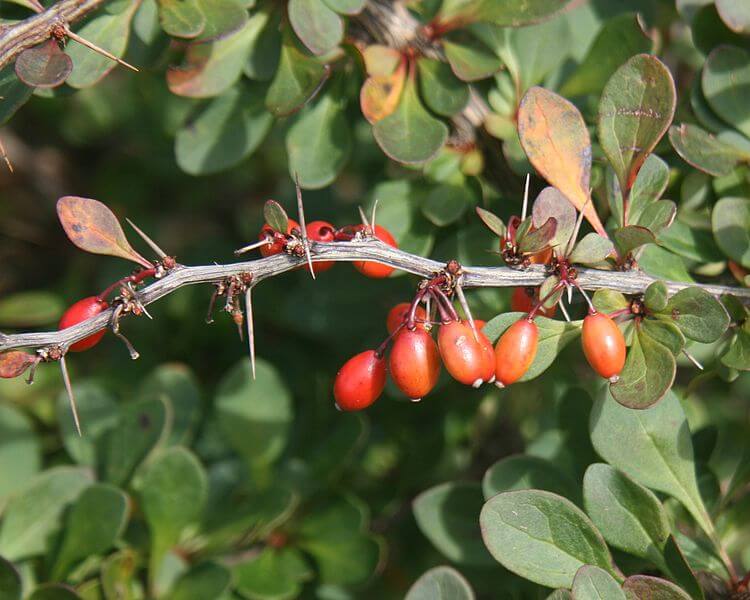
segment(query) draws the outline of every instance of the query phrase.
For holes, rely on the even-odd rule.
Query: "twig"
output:
[[[138,299],[145,307],[186,285],[218,283],[230,277],[252,272],[254,284],[306,264],[305,257],[299,258],[286,254],[279,254],[267,258],[224,265],[216,264],[189,267],[178,266],[161,279],[139,291]],[[328,243],[317,242],[312,253],[312,261],[375,261],[423,277],[431,277],[445,266],[443,263],[395,249],[374,238],[370,239]],[[66,347],[110,325],[114,309],[110,308],[94,317],[62,331],[16,334],[0,336],[0,352],[18,348],[42,348],[59,345]],[[543,265],[531,265],[528,269],[520,270],[503,267],[475,267],[462,265],[463,288],[540,286],[547,276]],[[576,281],[583,289],[592,290],[607,288],[627,294],[641,294],[656,279],[639,271],[622,272],[579,268]],[[692,284],[677,282],[665,282],[671,295],[686,287],[700,287],[717,297],[728,292],[750,305],[750,289],[718,285]]]

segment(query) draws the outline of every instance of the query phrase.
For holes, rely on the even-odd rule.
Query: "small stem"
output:
[[[547,293],[544,297],[539,299],[532,308],[528,315],[528,319],[532,320],[536,314],[546,301],[552,296],[556,293],[565,285],[562,280],[555,285],[551,291]]]
[[[451,301],[439,287],[436,285],[431,287],[431,292],[439,303],[438,308],[444,308],[447,315],[447,321],[444,319],[445,322],[454,321],[459,321],[460,319]],[[441,317],[444,315],[441,311]]]
[[[116,289],[127,284],[136,285],[140,283],[144,280],[155,275],[157,270],[154,268],[148,268],[150,269],[145,269],[135,274],[127,276],[115,282],[109,286],[97,296],[98,301],[103,301]]]
[[[252,303],[252,287],[248,287],[245,293],[246,314],[246,320],[248,339],[249,350],[251,365],[251,369],[253,380],[256,380],[256,367],[255,348],[254,325],[254,321]]]
[[[402,323],[397,326],[392,333],[387,336],[385,340],[381,343],[375,351],[376,356],[379,358],[383,357],[388,346],[391,342],[406,325],[403,321]]]
[[[589,314],[592,315],[597,314],[597,311],[588,295],[581,287],[577,282],[573,281],[571,283],[581,294],[584,298],[588,305],[589,309]]]
[[[295,172],[295,181],[296,197],[301,234],[304,252],[312,279],[315,280],[316,278],[311,257],[309,243],[306,230],[306,225],[304,209],[301,188],[299,182],[298,174]]]
[[[463,289],[461,282],[463,278],[461,275],[455,287],[456,294],[465,316],[473,333],[474,337],[477,342],[479,341],[479,335],[465,295]]]
[[[68,396],[76,430],[79,436],[82,437],[80,422],[75,398],[67,367],[65,358],[65,354],[59,358],[64,385]]]

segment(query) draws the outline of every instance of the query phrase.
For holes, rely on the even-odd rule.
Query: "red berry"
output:
[[[553,250],[551,247],[532,255],[528,257],[531,264],[546,264],[550,262],[552,255]]]
[[[280,240],[274,240],[268,244],[260,247],[260,252],[263,257],[266,257],[281,253],[284,249],[284,243]],[[275,232],[268,224],[264,224],[258,237],[259,241],[268,238],[273,238]],[[299,225],[294,219],[288,219],[287,231],[282,233],[289,235],[294,229],[301,230]]]
[[[387,316],[386,322],[388,333],[391,334],[407,319],[411,307],[411,303],[405,302],[396,305],[390,310]],[[424,329],[424,322],[427,318],[425,310],[421,306],[417,306],[415,313],[416,327]]]
[[[335,238],[334,233],[334,228],[330,223],[323,221],[314,221],[306,225],[306,233],[308,238],[313,241],[320,242],[333,242]],[[321,261],[313,263],[313,269],[315,273],[320,273],[328,270],[334,265],[334,261]]]
[[[474,319],[475,327],[478,328],[476,329],[481,331],[483,329],[487,322],[484,320],[478,319]]]
[[[99,314],[103,311],[108,308],[107,302],[99,299],[95,296],[91,296],[78,301],[68,308],[63,315],[58,325],[59,329],[66,329]],[[106,332],[106,328],[96,333],[71,345],[69,350],[75,352],[79,352],[87,350],[98,344]]]
[[[440,326],[438,334],[438,345],[441,357],[448,372],[459,382],[476,387],[492,379],[495,373],[495,363],[493,347],[489,339],[479,330],[477,341],[469,324],[461,321],[453,321]]]
[[[378,356],[374,350],[369,350],[353,356],[342,366],[336,376],[334,384],[334,395],[337,406],[344,411],[354,411],[361,410],[371,405],[380,395],[385,385],[386,377],[386,364],[384,358]]]
[[[520,287],[514,289],[511,299],[511,310],[518,312],[527,312],[531,311],[538,298],[538,289],[529,294],[529,290],[534,290],[534,288]],[[556,313],[557,305],[549,307],[542,306],[537,312],[542,316],[551,317]]]
[[[429,333],[422,329],[416,328],[412,331],[406,330],[397,336],[393,345],[389,360],[389,369],[392,379],[399,389],[411,399],[416,401],[428,394],[436,385],[440,372],[440,357],[437,346]]]
[[[495,347],[495,373],[498,382],[505,386],[512,384],[521,378],[528,370],[536,355],[538,339],[538,325],[524,317],[512,325],[503,333]]]
[[[607,315],[597,312],[584,318],[582,330],[582,344],[584,353],[590,365],[600,376],[615,381],[624,367],[626,356],[626,346],[624,336],[615,322]]]
[[[366,261],[358,261],[353,263],[355,268],[360,272],[370,278],[383,278],[387,277],[394,271],[393,267],[388,266],[374,262]],[[388,230],[376,224],[375,229],[375,236],[383,242],[395,248],[398,248],[398,244]]]

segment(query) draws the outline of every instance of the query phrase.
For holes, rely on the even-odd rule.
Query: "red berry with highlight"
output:
[[[334,396],[337,406],[343,411],[357,411],[366,408],[375,402],[382,392],[386,382],[386,363],[384,358],[378,356],[374,350],[369,350],[354,356],[343,365],[336,376],[334,384]]]
[[[278,254],[284,251],[284,243],[280,240],[274,240],[268,244],[260,246],[259,250],[262,256],[266,257]],[[259,241],[269,238],[273,238],[275,231],[268,224],[264,224],[258,237]],[[298,223],[294,219],[288,219],[287,231],[280,233],[291,234],[294,229],[301,231]]]
[[[533,321],[523,318],[512,325],[503,333],[495,347],[495,373],[498,382],[505,386],[509,385],[517,381],[527,372],[533,361],[537,352],[538,336],[538,327]]]
[[[412,400],[419,400],[430,392],[437,383],[440,372],[440,355],[434,340],[425,330],[416,327],[413,331],[405,330],[396,337],[389,358],[389,371],[394,382],[400,390]]]
[[[392,334],[400,325],[406,321],[411,308],[411,304],[407,302],[396,304],[390,311],[387,316],[386,323],[387,329],[389,334]],[[416,327],[420,328],[424,328],[424,321],[427,319],[426,312],[423,307],[417,306],[415,313],[415,319]]]
[[[58,327],[62,330],[68,328],[99,314],[109,307],[108,302],[99,299],[95,296],[91,296],[78,301],[69,307],[65,312],[60,320]],[[106,332],[106,328],[96,333],[71,345],[69,350],[75,352],[79,352],[87,350],[98,344]]]
[[[370,278],[383,278],[387,277],[394,271],[393,267],[388,266],[374,262],[368,261],[358,261],[353,263],[355,268],[360,272]],[[398,245],[395,239],[388,230],[376,224],[374,235],[380,240],[386,244],[398,249]]]
[[[448,372],[459,382],[476,387],[493,379],[495,372],[495,364],[493,347],[490,340],[478,329],[476,338],[469,324],[461,321],[453,321],[446,324],[441,325],[438,332],[438,345],[441,357]]]
[[[582,329],[582,344],[584,353],[591,367],[602,377],[615,381],[624,367],[626,356],[626,345],[624,337],[616,323],[607,315],[597,312],[584,318]]]
[[[306,225],[306,232],[308,239],[317,242],[332,242],[335,240],[334,231],[334,227],[329,223],[325,221],[314,221]],[[313,263],[313,269],[315,273],[325,272],[334,266],[334,261],[321,261]]]

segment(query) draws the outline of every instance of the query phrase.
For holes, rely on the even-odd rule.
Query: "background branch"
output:
[[[184,286],[205,283],[216,283],[235,275],[250,272],[253,276],[253,284],[305,265],[305,259],[281,254],[261,259],[224,265],[179,266],[163,278],[144,288],[138,293],[138,298],[144,306],[152,303]],[[445,267],[443,263],[398,250],[374,240],[328,243],[312,243],[311,249],[313,261],[350,261],[372,260],[423,277],[428,277]],[[40,348],[57,346],[65,348],[110,325],[114,309],[110,309],[63,331],[0,335],[0,352],[18,348]],[[533,265],[526,269],[513,269],[506,267],[483,267],[463,266],[465,288],[539,286],[547,276],[543,265]],[[655,278],[638,271],[625,272],[578,268],[577,280],[584,289],[593,290],[608,288],[627,294],[642,293]],[[750,304],[750,289],[727,286],[666,282],[671,294],[688,287],[700,287],[715,295],[731,293]]]

